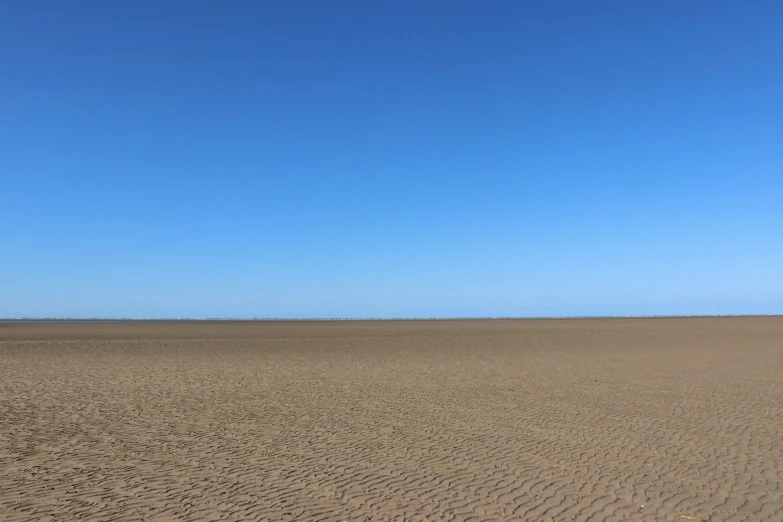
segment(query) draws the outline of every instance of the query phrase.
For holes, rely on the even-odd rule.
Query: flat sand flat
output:
[[[0,324],[0,521],[88,519],[92,521],[195,520],[340,521],[345,520],[516,520],[783,521],[783,318],[777,317],[442,321],[296,322],[176,322],[61,324]]]

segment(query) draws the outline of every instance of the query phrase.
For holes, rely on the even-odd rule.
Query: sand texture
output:
[[[783,521],[783,318],[779,317],[470,321],[42,324],[0,324],[0,520],[267,520],[271,521],[452,520],[610,521],[615,520]]]

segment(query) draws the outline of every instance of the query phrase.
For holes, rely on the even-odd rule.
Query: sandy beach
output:
[[[638,520],[783,521],[783,317],[433,321],[177,322],[0,324],[0,521],[56,520],[129,521],[135,520],[402,521],[588,521]]]

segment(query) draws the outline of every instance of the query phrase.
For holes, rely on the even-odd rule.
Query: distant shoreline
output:
[[[329,322],[396,321],[509,321],[542,320],[639,319],[713,318],[772,317],[781,317],[783,314],[729,314],[697,315],[638,315],[616,316],[535,316],[503,317],[415,317],[375,318],[371,317],[363,318],[0,318],[0,324],[28,323],[178,323],[197,322],[201,323],[216,322],[224,323],[235,322],[246,323],[259,322]]]

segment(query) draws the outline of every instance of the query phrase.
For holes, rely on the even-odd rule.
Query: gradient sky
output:
[[[776,1],[360,1],[101,1],[37,2],[3,1],[0,16],[0,317],[384,317],[783,313],[783,3]]]

